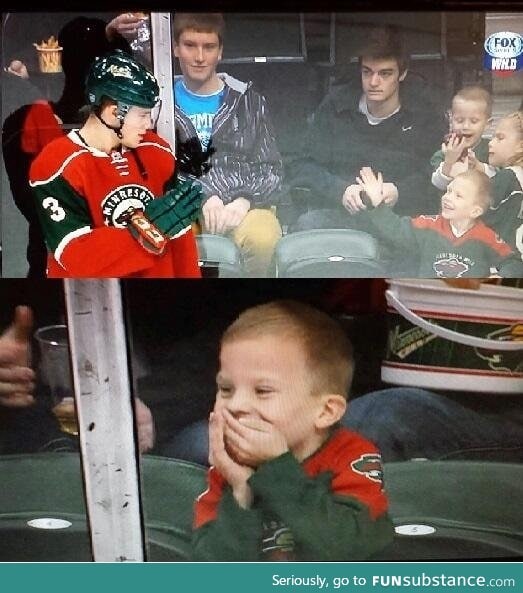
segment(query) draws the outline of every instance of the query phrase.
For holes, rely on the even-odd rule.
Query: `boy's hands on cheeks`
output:
[[[225,422],[225,440],[235,456],[241,463],[252,467],[256,467],[263,462],[273,459],[287,452],[289,448],[284,436],[273,424],[259,417],[242,417],[237,419],[225,407],[222,411]]]
[[[209,423],[209,461],[211,465],[215,467],[232,488],[234,497],[241,508],[250,508],[252,501],[252,493],[247,481],[254,472],[252,468],[239,463],[232,458],[226,449],[224,437],[225,421],[221,411],[216,409],[210,414]]]

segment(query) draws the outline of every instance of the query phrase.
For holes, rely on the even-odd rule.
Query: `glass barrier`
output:
[[[75,412],[67,338],[63,331],[65,320],[62,282],[43,281],[39,283],[3,279],[0,283],[0,309],[2,313],[0,343],[0,462],[2,481],[0,496],[0,560],[5,561],[89,561],[91,557],[90,540],[84,498],[78,438],[78,426]]]
[[[509,167],[520,162],[517,154],[489,154],[489,142],[497,125],[516,126],[516,117],[502,119],[521,108],[521,56],[517,54],[521,14],[469,12],[362,13],[237,13],[200,15],[200,22],[182,12],[173,18],[171,40],[164,26],[169,13],[50,13],[7,13],[3,15],[2,119],[3,123],[3,219],[3,276],[22,276],[28,268],[22,257],[28,240],[30,274],[45,275],[45,250],[30,188],[27,183],[29,164],[47,142],[83,123],[84,75],[93,57],[109,49],[122,48],[156,71],[160,79],[161,117],[153,116],[166,140],[176,147],[179,178],[202,178],[205,201],[199,221],[197,244],[201,269],[205,276],[295,277],[425,276],[522,276],[520,202],[506,197],[521,189],[521,179]],[[473,168],[490,177],[490,198],[476,173],[470,198],[484,201],[470,214],[456,213],[452,195],[441,200],[453,178]],[[480,250],[470,236],[483,230],[488,240]],[[496,250],[495,233],[507,244]],[[170,76],[176,84],[174,110]],[[473,118],[462,115],[468,110],[479,111]],[[202,94],[210,105],[200,107]]]
[[[234,483],[223,458],[215,459],[213,490],[198,504],[195,499],[207,490],[208,454],[213,451],[209,414],[227,406],[233,416],[247,424],[259,415],[282,430],[299,431],[304,422],[305,408],[293,412],[293,396],[319,372],[310,353],[298,378],[288,346],[290,330],[277,327],[282,318],[275,317],[259,328],[253,316],[221,342],[222,333],[248,308],[287,298],[287,310],[296,313],[296,303],[309,304],[331,316],[353,344],[354,372],[348,405],[340,424],[377,444],[383,457],[386,489],[396,534],[391,545],[377,554],[380,560],[447,560],[516,557],[521,553],[520,520],[515,522],[513,510],[499,511],[498,496],[508,506],[520,487],[501,476],[521,471],[523,456],[521,398],[522,381],[521,351],[502,351],[507,339],[517,346],[522,312],[521,287],[486,284],[468,287],[427,280],[316,279],[303,284],[284,280],[261,283],[236,280],[232,297],[229,282],[125,282],[124,289],[134,360],[135,393],[149,410],[140,417],[144,434],[151,419],[154,426],[154,445],[142,447],[141,476],[147,555],[149,561],[301,559],[307,548],[290,545],[287,520],[300,530],[300,545],[307,541],[307,526],[300,525],[300,516],[310,525],[311,514],[328,502],[325,498],[309,509],[303,498],[296,502],[282,475],[270,476],[271,461],[248,460],[238,447],[232,430],[224,433],[226,455],[248,472],[264,468],[252,482],[256,494],[252,506],[262,517],[261,529],[255,513],[235,514],[227,484],[221,489],[217,471],[230,486]],[[461,334],[496,337],[501,347],[496,353],[464,345],[431,333],[391,307],[388,312],[383,301],[386,288],[422,311],[421,316]],[[492,470],[499,478],[493,505],[484,502],[492,481],[484,479]],[[334,328],[327,345],[317,335],[312,350],[323,344],[324,358],[336,345]],[[491,311],[500,309],[500,298],[513,320],[493,321]],[[457,302],[476,312],[477,318],[456,318]],[[287,504],[280,508],[272,497],[269,488],[286,492]],[[266,395],[282,368],[286,377],[271,396]],[[311,559],[323,559],[330,545],[326,542],[311,554]],[[275,344],[268,339],[279,330],[288,332]],[[269,402],[284,395],[286,400],[273,408]],[[350,546],[336,558],[350,560]],[[201,538],[192,539],[195,525],[200,528]],[[480,314],[477,298],[486,305]],[[299,514],[293,515],[294,505],[301,505]],[[446,485],[444,489],[432,488],[438,482]],[[432,312],[422,306],[431,300]],[[291,414],[290,425],[280,423]],[[467,488],[455,477],[461,474]],[[247,537],[246,524],[254,531]]]

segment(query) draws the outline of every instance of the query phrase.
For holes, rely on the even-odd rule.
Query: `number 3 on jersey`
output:
[[[65,219],[66,215],[65,211],[59,204],[58,200],[52,197],[48,197],[43,200],[42,205],[44,209],[50,211],[50,219],[56,222],[59,222]]]

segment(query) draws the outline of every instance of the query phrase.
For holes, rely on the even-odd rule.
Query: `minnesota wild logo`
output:
[[[135,210],[143,210],[146,204],[152,200],[154,196],[148,188],[137,184],[129,184],[120,186],[109,193],[102,201],[101,206],[105,224],[108,226],[113,226],[119,228],[126,227],[128,215]]]
[[[489,368],[496,371],[501,371],[511,373],[523,371],[523,363],[520,352],[511,353],[481,348],[474,348],[478,357],[487,362]],[[523,341],[523,323],[517,323],[511,326],[507,326],[489,333],[486,337],[490,339],[502,341]]]
[[[375,482],[382,483],[383,475],[383,471],[381,457],[379,454],[364,454],[351,463],[351,467],[354,472],[364,476],[369,479]]]

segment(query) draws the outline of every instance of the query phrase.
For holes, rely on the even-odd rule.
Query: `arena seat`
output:
[[[523,553],[523,514],[520,509],[523,495],[523,465],[508,463],[469,461],[432,461],[424,460],[385,464],[384,472],[385,487],[390,500],[390,511],[396,530],[393,545],[374,559],[403,561],[416,560],[473,560],[522,557]]]
[[[354,277],[384,277],[384,272],[379,261],[379,254],[377,241],[369,234],[361,231],[345,229],[320,229],[291,233],[283,237],[276,246],[273,263],[275,276],[289,278],[310,277],[331,278]]]
[[[242,264],[240,251],[234,242],[230,239],[221,235],[205,234],[199,234],[195,236],[198,252],[198,262],[203,276],[211,277],[230,278],[241,277],[245,275]]]
[[[384,561],[509,559],[523,556],[523,515],[520,508],[523,491],[523,465],[507,463],[456,461],[410,461],[384,464],[385,485],[390,501],[390,513],[397,532],[392,545],[372,560]],[[79,455],[72,453],[41,453],[32,455],[7,455],[0,458],[2,485],[0,492],[0,561],[91,561],[91,555],[83,495]],[[205,488],[205,467],[175,459],[145,455],[141,464],[142,493],[148,553],[146,558],[151,561],[184,561],[189,559],[193,504],[195,499]],[[45,517],[64,519],[72,523],[68,529],[35,529],[28,526],[26,521]]]

